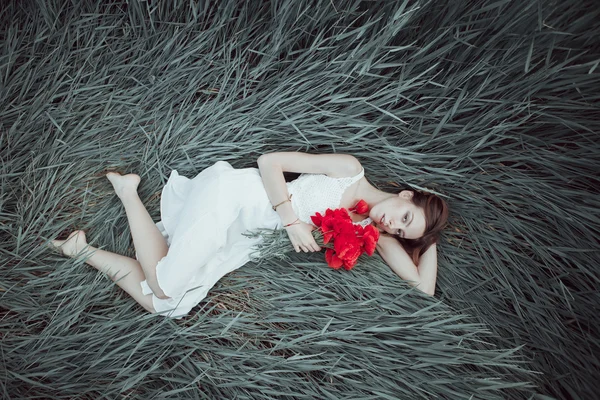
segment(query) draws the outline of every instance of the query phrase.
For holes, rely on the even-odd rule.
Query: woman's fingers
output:
[[[306,245],[309,247],[310,251],[320,251],[320,247],[312,236],[311,234],[309,243]]]
[[[295,239],[291,238],[290,238],[292,242],[292,244],[296,252],[300,252],[300,245]]]
[[[310,251],[317,252],[315,251],[319,251],[319,246],[315,243],[317,242],[313,243],[312,243],[309,245]]]
[[[305,253],[309,252],[320,251],[319,247],[315,244],[315,245],[308,244],[304,244],[302,245],[295,245],[294,247],[296,251],[297,252],[304,251]]]
[[[312,236],[309,232],[308,237],[298,237],[296,234],[289,238],[293,241],[292,242],[293,246],[296,252],[304,251],[305,253],[310,252],[320,251],[321,249]],[[304,235],[299,235],[302,236]]]
[[[305,251],[303,252],[308,252],[307,246],[301,243],[299,244],[295,244],[294,247],[296,251],[296,252]]]
[[[306,249],[305,252],[311,252],[320,251],[320,249],[316,242],[314,241],[311,243],[306,243],[301,246],[305,249]]]

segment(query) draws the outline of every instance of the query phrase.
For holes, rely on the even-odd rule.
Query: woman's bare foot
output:
[[[51,245],[58,249],[62,251],[64,255],[71,257],[75,257],[80,254],[83,250],[88,245],[84,231],[78,230],[71,233],[66,240],[52,240]]]
[[[118,173],[114,172],[110,172],[106,174],[106,176],[112,184],[116,194],[121,199],[128,194],[137,192],[137,188],[140,182],[141,178],[136,174],[132,174],[122,175]]]

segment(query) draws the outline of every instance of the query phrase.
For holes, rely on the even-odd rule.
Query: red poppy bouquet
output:
[[[324,215],[317,213],[311,217],[312,222],[319,228],[312,231],[313,237],[322,248],[326,248],[325,259],[328,265],[336,270],[342,268],[349,270],[355,266],[359,257],[364,253],[370,256],[374,253],[379,236],[379,232],[372,224],[363,228],[361,225],[354,225],[348,211],[360,214],[365,214],[370,210],[365,200],[360,200],[355,206],[349,209],[341,208],[333,210],[327,209]],[[293,250],[286,229],[260,229],[256,231],[250,231],[242,234],[250,238],[256,238],[261,237],[254,246],[255,251],[250,255],[250,259],[257,262],[262,262],[270,258],[289,259],[285,254]]]
[[[347,209],[343,208],[333,210],[327,209],[324,216],[318,212],[311,218],[312,222],[319,228],[319,232],[323,235],[323,244],[326,245],[332,242],[332,247],[327,246],[325,257],[327,264],[334,269],[338,269],[342,267],[347,270],[352,269],[356,264],[359,257],[364,253],[370,256],[374,253],[379,236],[379,232],[374,226],[370,225],[363,228],[362,225],[354,225]],[[363,200],[361,200],[349,210],[361,214],[365,214],[369,209],[367,203]]]

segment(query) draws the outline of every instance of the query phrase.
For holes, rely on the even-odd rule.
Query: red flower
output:
[[[351,220],[351,218],[347,209],[343,208],[339,208],[339,209],[334,210],[334,215],[338,216],[341,218],[345,218]]]
[[[376,248],[376,245],[379,239],[380,234],[378,230],[372,225],[368,225],[368,226],[364,228],[364,233],[363,237],[364,243],[364,249],[366,253],[370,256],[372,256]]]
[[[328,244],[332,238],[341,232],[349,231],[348,225],[352,226],[351,218],[345,209],[338,209],[334,210],[328,209],[327,208],[325,216],[321,219],[321,229],[323,233],[324,244]],[[318,222],[318,215],[317,220]]]
[[[360,237],[362,237],[364,234],[364,228],[360,225],[355,225],[355,233]]]
[[[311,219],[315,226],[320,227],[322,223],[323,217],[318,211],[315,215],[311,216]]]
[[[330,210],[332,209],[327,209],[326,212],[326,216],[342,220],[347,220],[351,221],[351,218],[349,214],[348,215],[348,210],[344,208],[339,208],[341,209]]]
[[[357,259],[354,259],[350,260],[344,260],[343,266],[345,270],[350,270],[356,265],[357,261]]]
[[[327,249],[325,255],[326,261],[328,265],[334,269],[338,269],[342,266],[343,262],[335,253],[333,249]]]
[[[334,228],[338,235],[347,234],[353,235],[355,232],[355,225],[350,221],[352,220],[345,221],[347,220],[335,220],[333,224]]]
[[[367,203],[363,200],[361,199],[354,207],[349,210],[355,211],[358,214],[364,214],[368,212],[369,211],[369,207]]]
[[[357,237],[353,234],[341,234],[335,238],[334,243],[334,248],[337,253],[337,256],[344,261],[344,265],[345,269],[349,270],[355,265],[358,258],[363,253],[362,242],[362,238]]]
[[[321,230],[323,231],[324,244],[328,244],[335,234],[334,224],[335,220],[331,217],[325,216],[322,220]]]
[[[364,228],[360,225],[355,225],[352,221],[347,209],[341,208],[333,210],[327,208],[324,215],[318,212],[311,217],[312,222],[319,227],[323,235],[323,244],[325,245],[332,242],[333,248],[327,248],[325,255],[326,262],[331,267],[335,269],[343,268],[349,270],[355,266],[359,257],[365,252],[370,255],[374,253],[379,236],[379,232],[374,226],[370,225]],[[362,199],[350,210],[354,210],[358,213],[364,213],[368,212],[368,204]]]

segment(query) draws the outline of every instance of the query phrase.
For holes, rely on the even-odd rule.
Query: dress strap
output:
[[[350,186],[351,185],[362,178],[364,175],[364,168],[361,168],[361,170],[357,175],[350,177],[336,178],[340,181],[344,183],[346,187]]]
[[[367,217],[367,218],[361,221],[355,222],[352,223],[355,225],[361,225],[363,228],[372,223],[374,221],[371,218]]]
[[[361,168],[361,171],[356,175],[352,178],[352,183],[353,183],[361,179],[364,175],[364,168]]]

